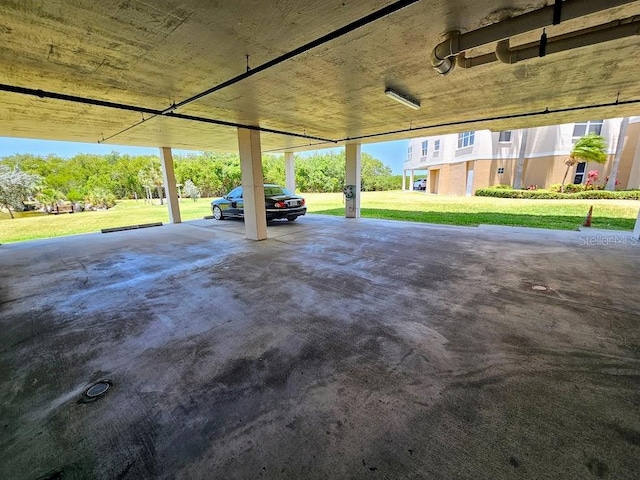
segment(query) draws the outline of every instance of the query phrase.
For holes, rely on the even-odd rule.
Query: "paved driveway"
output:
[[[426,479],[636,479],[640,468],[640,248],[627,237],[605,233],[558,232],[494,227],[464,228],[308,215],[300,221],[269,226],[270,240],[256,243],[244,240],[242,222],[196,221],[144,230],[80,236],[0,246],[0,478],[22,480],[44,478],[85,479],[403,478]],[[83,391],[100,379],[112,382],[107,394],[93,402],[84,402]]]

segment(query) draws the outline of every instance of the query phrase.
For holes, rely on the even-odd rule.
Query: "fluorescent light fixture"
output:
[[[419,101],[411,98],[394,90],[390,88],[385,89],[385,94],[390,97],[406,106],[415,110],[419,110],[421,106]]]

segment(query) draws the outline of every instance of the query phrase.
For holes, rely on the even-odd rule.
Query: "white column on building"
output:
[[[345,146],[346,154],[346,166],[345,179],[347,188],[353,186],[353,195],[350,199],[345,195],[345,216],[348,218],[360,218],[361,174],[361,144],[348,144]]]
[[[525,158],[528,140],[529,130],[530,129],[526,128],[521,130],[521,135],[519,152],[514,174],[513,189],[521,189],[522,187]]]
[[[163,147],[160,150],[161,163],[164,185],[167,199],[167,203],[170,223],[181,223],[181,217],[179,207],[178,190],[177,192],[172,153],[171,148]]]
[[[264,191],[264,185],[261,156],[260,131],[238,128],[238,134],[239,150],[243,191],[245,234],[249,240],[262,240],[267,238],[267,230]]]
[[[290,192],[295,193],[296,185],[295,177],[295,173],[294,152],[285,152],[285,186]]]
[[[640,210],[638,210],[638,218],[636,218],[636,225],[633,229],[633,238],[637,239],[635,240],[640,240]]]
[[[414,190],[413,189],[414,181],[414,169],[410,170],[409,188],[410,191]]]
[[[640,210],[636,221],[634,230],[633,235],[634,238],[640,240]]]
[[[620,162],[622,156],[626,134],[629,122],[629,117],[624,117],[621,123],[617,143],[616,150],[609,174],[609,177],[604,190],[615,191],[616,184]]]
[[[406,189],[406,171],[407,170],[403,169],[402,174],[402,190],[405,191]]]
[[[635,153],[632,162],[631,171],[630,171],[628,184],[626,186],[627,189],[635,189],[640,188],[640,137],[635,147]]]

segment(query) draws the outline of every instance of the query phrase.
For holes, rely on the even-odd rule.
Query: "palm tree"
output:
[[[570,168],[579,162],[594,162],[599,164],[603,164],[607,161],[606,146],[606,142],[603,136],[593,133],[591,133],[580,138],[575,144],[568,158],[565,162],[567,166],[561,186],[561,192],[564,192],[564,186]]]

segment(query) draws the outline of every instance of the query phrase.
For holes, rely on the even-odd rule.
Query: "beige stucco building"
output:
[[[520,186],[526,188],[533,185],[542,188],[561,183],[566,169],[565,161],[576,140],[586,133],[595,132],[602,135],[607,141],[608,161],[602,165],[594,163],[580,163],[571,168],[567,177],[566,183],[585,183],[589,171],[596,170],[600,173],[598,183],[604,183],[610,172],[615,155],[623,118],[614,118],[517,130],[494,132],[487,130],[470,131],[454,134],[417,138],[410,141],[407,159],[404,164],[403,179],[403,189],[409,176],[409,186],[413,186],[414,174],[428,172],[426,192],[454,195],[472,195],[477,189],[501,184],[518,187],[516,171],[519,157],[524,158]],[[640,188],[640,117],[631,117],[625,135],[617,178],[619,189]]]

